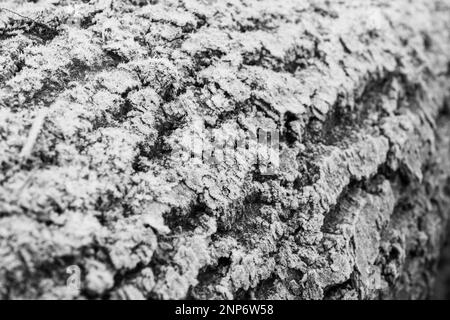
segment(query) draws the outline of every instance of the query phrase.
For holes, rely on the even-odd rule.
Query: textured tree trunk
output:
[[[359,299],[426,298],[432,295],[440,251],[447,232],[450,192],[450,0],[322,1],[229,0],[129,1],[96,0],[79,2],[41,0],[23,4],[19,0],[0,3],[0,241],[0,298],[25,298],[288,299]],[[261,130],[279,138],[279,145],[262,144],[255,137]],[[67,284],[69,267],[80,272],[80,291]],[[262,152],[271,151],[277,159],[269,172],[264,169]],[[222,155],[225,141],[229,151]]]

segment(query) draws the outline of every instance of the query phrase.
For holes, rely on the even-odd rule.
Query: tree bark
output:
[[[0,4],[0,84],[0,297],[4,299],[26,298],[197,299],[417,299],[431,297],[448,218],[450,163],[450,2],[434,0],[362,1],[187,0],[171,1],[94,0],[77,3],[45,1],[23,4],[18,0]],[[77,293],[67,283],[69,266],[80,267],[82,289]],[[268,173],[262,166],[261,150],[279,153],[279,163]],[[261,131],[279,135],[279,146],[261,145],[255,137]],[[221,151],[225,142],[229,149],[224,158]]]

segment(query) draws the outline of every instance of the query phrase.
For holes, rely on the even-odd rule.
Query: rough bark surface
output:
[[[0,298],[83,298],[318,299],[426,298],[432,294],[434,274],[446,230],[450,195],[450,0],[377,0],[369,1],[181,0],[177,1],[99,0],[70,2],[61,0],[14,1],[0,1],[0,262]],[[207,130],[221,139],[237,139],[256,128],[280,130],[280,167],[272,176],[262,175],[254,159],[255,145],[237,146],[233,158],[210,163],[190,159],[198,140],[208,145]],[[77,264],[82,270],[82,291],[77,295],[66,286],[66,267]]]

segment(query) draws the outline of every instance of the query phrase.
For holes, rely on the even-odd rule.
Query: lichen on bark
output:
[[[0,298],[129,299],[335,299],[426,298],[433,293],[435,271],[448,222],[450,134],[450,2],[446,0],[385,1],[257,0],[202,1],[198,0],[162,0],[158,1],[102,0],[81,1],[41,0],[32,3],[17,0],[1,2],[0,45]],[[200,141],[208,150],[214,146],[207,132],[222,140],[239,140],[259,128],[280,131],[280,166],[273,175],[261,175],[255,155],[256,143],[236,146],[233,157],[211,163],[192,158]],[[66,286],[66,267],[76,265],[82,269],[82,289],[76,294]]]

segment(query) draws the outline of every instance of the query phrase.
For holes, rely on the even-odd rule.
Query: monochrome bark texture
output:
[[[66,0],[0,1],[0,271],[0,298],[129,299],[364,299],[427,298],[433,294],[435,271],[447,230],[450,193],[450,0],[328,0],[170,0],[112,0],[70,1]],[[280,131],[280,166],[272,175],[263,175],[253,154],[258,145],[253,141],[235,148],[234,156],[213,163],[190,158],[199,144],[215,144],[206,135],[212,131],[218,140],[237,140],[260,128]],[[81,267],[81,290],[78,294],[66,286],[68,266]]]

